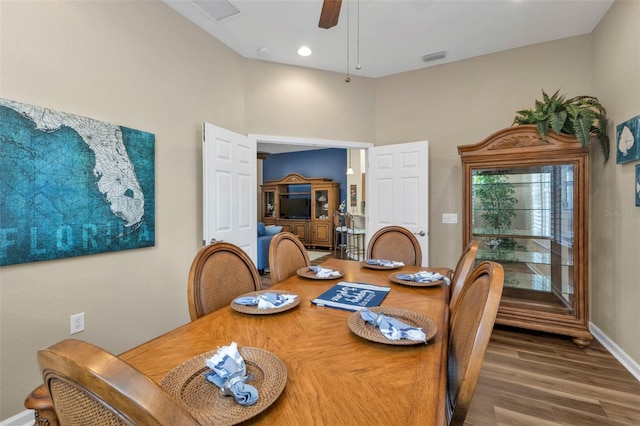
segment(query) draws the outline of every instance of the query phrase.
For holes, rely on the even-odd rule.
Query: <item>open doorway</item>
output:
[[[260,186],[267,181],[279,180],[293,172],[309,178],[327,178],[340,183],[339,205],[332,206],[330,214],[342,207],[341,211],[353,215],[355,224],[364,231],[366,227],[365,213],[366,199],[365,176],[366,170],[366,150],[374,144],[350,141],[318,140],[253,135],[248,135],[255,138],[257,142],[258,157],[257,168],[258,185],[257,206],[262,205]],[[262,212],[258,209],[258,220],[264,220]],[[333,247],[321,247],[321,249],[329,249],[333,251]],[[308,246],[313,251],[315,247]],[[364,257],[364,252],[359,254]],[[333,232],[332,226],[329,232]]]
[[[366,200],[364,180],[366,169],[366,150],[374,145],[368,142],[299,138],[249,134],[249,138],[255,138],[257,143],[258,159],[257,165],[258,169],[258,185],[263,184],[263,160],[271,155],[285,153],[337,148],[344,149],[345,161],[346,166],[344,172],[345,179],[340,180],[346,184],[340,200],[345,200],[347,211],[364,214],[362,202]],[[356,185],[356,191],[355,206],[352,206],[351,193],[351,185]],[[354,170],[354,175],[346,175],[349,165]],[[305,171],[299,174],[305,175]],[[349,152],[351,156],[349,163]]]

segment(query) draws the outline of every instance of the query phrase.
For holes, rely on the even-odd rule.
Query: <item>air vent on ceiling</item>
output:
[[[220,21],[234,15],[235,15],[241,12],[232,4],[226,0],[206,1],[208,0],[196,0],[193,2],[209,15],[215,19]]]
[[[446,56],[446,51],[441,51],[422,56],[422,60],[425,62],[443,58]]]

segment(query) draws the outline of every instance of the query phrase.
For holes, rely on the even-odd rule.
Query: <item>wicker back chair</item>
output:
[[[449,340],[447,368],[447,417],[450,425],[463,425],[473,396],[492,331],[497,313],[502,293],[504,278],[503,268],[500,264],[493,262],[483,262],[472,272],[464,286],[457,303],[457,308],[450,320],[452,322]]]
[[[152,380],[142,373],[122,360],[98,347],[79,340],[66,339],[38,352],[37,359],[46,386],[52,398],[60,426],[111,425],[197,425],[198,423],[179,402],[174,399]]]
[[[397,226],[389,226],[379,229],[371,238],[367,247],[367,259],[383,259],[403,262],[406,265],[421,266],[422,260],[422,254],[420,245],[417,239],[412,232],[403,227]]]
[[[188,302],[191,321],[230,304],[234,298],[242,294],[260,290],[262,286],[260,275],[254,263],[244,250],[234,244],[223,242],[219,242],[204,247],[197,253],[192,263],[188,278]]]
[[[473,269],[479,245],[479,242],[471,240],[466,247],[458,261],[451,281],[449,306],[450,314],[451,316],[455,310],[457,301],[462,291],[463,286],[467,278]]]
[[[296,271],[300,268],[311,265],[310,259],[305,247],[297,236],[288,232],[282,232],[275,235],[271,242],[269,252],[269,260],[270,276],[272,285],[296,274]]]

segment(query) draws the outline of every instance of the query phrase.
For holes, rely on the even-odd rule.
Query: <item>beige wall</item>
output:
[[[261,61],[247,61],[246,100],[247,124],[249,132],[255,134],[349,141],[373,142],[375,129],[372,123],[374,119],[374,80],[366,78],[352,78],[350,83],[345,83],[343,75],[334,73],[289,66]]]
[[[605,165],[600,151],[591,156],[590,264],[591,290],[591,321],[620,346],[631,357],[640,364],[640,207],[635,207],[634,196],[635,168],[640,162],[616,164],[615,126],[640,114],[640,1],[617,1],[593,33],[593,66],[594,93],[607,108],[607,114],[611,123],[609,127],[612,143],[612,158]]]
[[[534,99],[541,98],[541,88],[551,94],[556,90],[572,95],[592,92],[591,73],[590,36],[581,36],[485,56],[378,79],[376,83],[376,145],[422,140],[429,140],[430,186],[429,190],[430,220],[430,265],[454,265],[462,249],[462,228],[461,167],[457,146],[477,143],[497,130],[510,126],[517,110],[534,107]],[[442,213],[458,213],[459,224],[442,224]]]
[[[1,313],[1,418],[6,418],[23,410],[22,402],[29,391],[40,382],[35,356],[37,350],[69,336],[69,315],[79,312],[86,312],[86,332],[74,336],[118,353],[189,321],[186,299],[186,279],[191,261],[200,246],[202,232],[201,175],[201,126],[207,121],[245,133],[244,60],[160,2],[8,2],[0,3],[2,40],[1,97],[51,108],[154,133],[156,140],[156,247],[29,264],[0,267]]]
[[[383,144],[426,139],[430,141],[431,264],[454,265],[461,249],[461,225],[441,225],[441,212],[461,212],[458,145],[477,142],[492,132],[510,125],[516,109],[530,108],[541,90],[597,95],[620,122],[640,112],[637,99],[627,101],[638,73],[638,52],[630,48],[629,72],[617,72],[616,66],[627,39],[637,36],[638,4],[615,5],[594,34],[525,48],[379,79],[354,78],[346,85],[344,75],[243,59],[159,2],[0,2],[1,45],[0,96],[151,132],[156,134],[156,247],[0,268],[1,321],[0,420],[20,412],[25,395],[41,382],[35,360],[36,350],[68,336],[69,314],[86,311],[86,331],[76,336],[118,353],[188,321],[186,278],[191,261],[201,242],[201,124],[205,121],[240,132],[312,138],[353,140]],[[592,176],[592,219],[607,227],[599,233],[592,225],[591,259],[594,293],[592,303],[593,320],[636,360],[640,360],[638,329],[637,250],[638,218],[611,219],[595,213],[607,206],[632,209],[631,167],[615,166],[615,160],[602,167],[594,154]]]

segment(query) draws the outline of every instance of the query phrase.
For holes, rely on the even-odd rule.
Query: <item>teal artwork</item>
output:
[[[635,184],[635,195],[636,193],[635,200],[635,205],[640,208],[640,164],[637,164],[635,170],[636,181]]]
[[[616,162],[619,164],[640,160],[640,116],[637,116],[616,126],[616,149],[617,147]]]
[[[154,176],[155,134],[106,123],[88,118],[0,98],[0,266],[155,246],[155,209]]]

